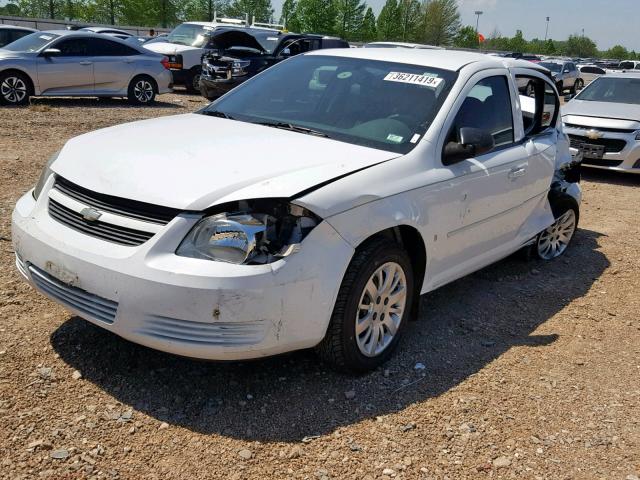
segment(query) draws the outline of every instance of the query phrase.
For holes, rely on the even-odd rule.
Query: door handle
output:
[[[82,61],[78,63],[80,63],[80,65],[90,65],[94,62],[88,61]]]
[[[517,168],[511,170],[508,175],[508,178],[513,179],[524,176],[526,173],[526,169],[524,168]]]

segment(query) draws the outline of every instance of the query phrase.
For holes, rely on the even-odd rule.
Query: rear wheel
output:
[[[146,105],[154,102],[157,90],[155,86],[155,82],[149,76],[138,76],[131,80],[128,90],[128,98],[129,102],[135,105]]]
[[[0,74],[0,102],[4,105],[27,105],[29,102],[29,97],[33,94],[30,80],[27,76],[19,72],[8,72]]]
[[[325,338],[318,346],[317,350],[321,358],[340,370],[363,371],[374,369],[383,363],[391,356],[399,341],[409,318],[414,292],[414,279],[410,260],[407,253],[396,243],[386,238],[377,238],[370,241],[356,252],[343,279]]]
[[[535,257],[544,260],[551,260],[560,256],[565,252],[573,238],[578,225],[579,215],[579,211],[576,201],[569,197],[561,197],[552,202],[551,207],[556,220],[553,224],[539,234],[533,247],[533,253]]]
[[[200,87],[201,67],[197,67],[190,70],[187,75],[186,84],[186,88],[189,93],[197,93],[200,91]]]
[[[577,81],[576,88],[578,90],[582,90],[584,87],[584,81],[582,79],[578,79]]]

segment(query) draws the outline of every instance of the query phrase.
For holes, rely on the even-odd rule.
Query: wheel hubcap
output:
[[[576,225],[576,218],[574,210],[570,209],[557,219],[555,223],[542,232],[539,238],[537,246],[539,256],[544,259],[552,259],[562,254],[566,249],[575,231]]]
[[[134,94],[137,100],[143,103],[149,102],[153,97],[153,93],[154,93],[152,85],[148,81],[144,80],[140,80],[135,84],[134,89]]]
[[[0,86],[0,92],[3,98],[7,101],[13,103],[17,103],[21,101],[26,97],[27,93],[27,88],[25,82],[21,79],[17,77],[6,77]]]
[[[366,285],[360,299],[356,316],[355,331],[358,348],[362,354],[368,357],[373,357],[379,355],[389,346],[396,334],[401,322],[405,310],[407,286],[405,274],[401,266],[394,262],[388,262],[379,267],[371,276]]]
[[[200,86],[200,79],[201,75],[200,74],[196,74],[195,76],[194,74],[192,85],[194,90],[198,90]]]

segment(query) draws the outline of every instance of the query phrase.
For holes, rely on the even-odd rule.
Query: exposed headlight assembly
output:
[[[178,247],[176,254],[182,256],[238,264],[267,264],[287,256],[296,251],[298,245],[319,222],[319,218],[304,208],[277,200],[257,200],[239,202],[226,211],[205,217],[195,225]]]
[[[42,171],[40,176],[34,188],[33,193],[33,197],[37,200],[46,182],[53,172],[52,173],[51,166],[54,161],[58,158],[60,151],[58,151],[50,157]]]

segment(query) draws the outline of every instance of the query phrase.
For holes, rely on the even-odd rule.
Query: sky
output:
[[[484,12],[480,18],[479,31],[488,37],[496,28],[503,36],[513,36],[518,28],[523,31],[525,39],[539,38],[543,40],[545,35],[546,17],[550,16],[549,29],[549,38],[556,40],[565,40],[571,34],[581,34],[584,27],[584,34],[596,42],[600,50],[606,50],[619,43],[631,50],[640,51],[640,0],[458,0],[460,14],[463,25],[475,25],[476,17],[473,11],[480,10]],[[386,0],[365,0],[373,9],[377,16]],[[283,0],[271,0],[278,16]]]

